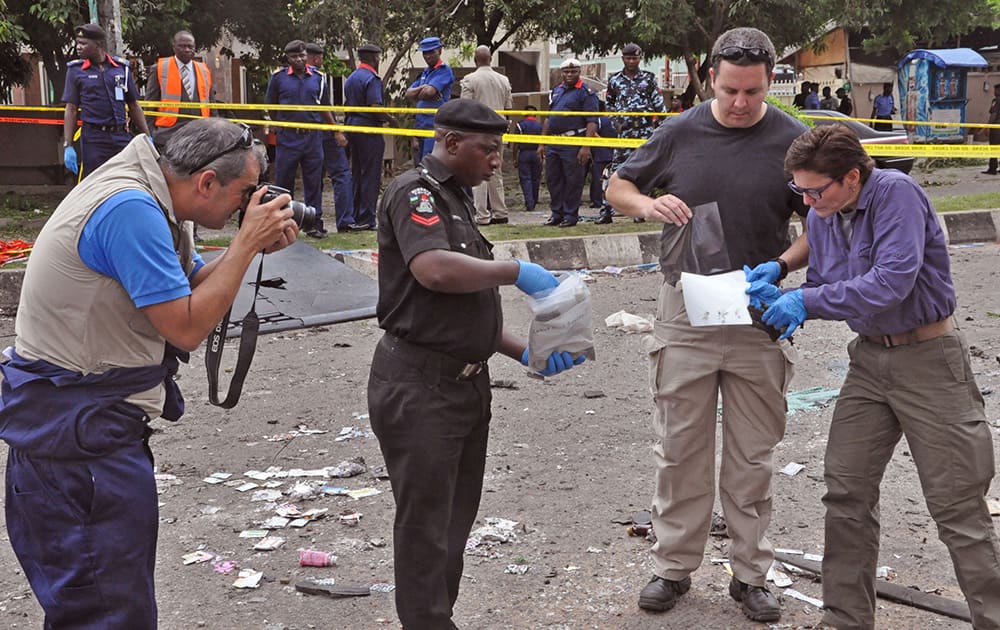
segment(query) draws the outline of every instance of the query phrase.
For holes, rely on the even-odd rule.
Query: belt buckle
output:
[[[892,348],[898,345],[894,343],[891,335],[883,335],[880,337],[881,345],[887,348]]]
[[[459,373],[456,379],[462,381],[467,380],[481,372],[483,368],[481,361],[476,363],[468,363]]]

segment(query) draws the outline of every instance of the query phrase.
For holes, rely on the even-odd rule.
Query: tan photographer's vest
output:
[[[30,256],[23,283],[15,329],[16,335],[15,348],[19,355],[30,360],[42,359],[69,370],[85,373],[101,373],[116,367],[142,367],[161,364],[165,342],[142,311],[136,308],[123,286],[113,279],[92,270],[79,258],[78,245],[85,224],[96,208],[114,194],[126,190],[139,190],[152,194],[167,218],[178,259],[187,275],[192,269],[193,237],[190,222],[177,223],[167,185],[157,161],[158,154],[144,134],[135,138],[126,148],[79,184],[59,205],[40,233]],[[154,418],[161,413],[164,400],[164,386],[160,386],[127,398]]]

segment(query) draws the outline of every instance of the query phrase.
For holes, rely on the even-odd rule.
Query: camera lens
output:
[[[292,200],[289,205],[293,213],[293,219],[299,227],[302,232],[308,232],[316,227],[316,211],[314,207],[305,204],[305,203]]]

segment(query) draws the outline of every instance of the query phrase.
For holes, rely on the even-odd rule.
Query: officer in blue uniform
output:
[[[604,190],[606,186],[606,180],[604,176],[605,170],[613,159],[613,149],[609,147],[593,147],[591,151],[590,183],[589,194],[591,208],[601,208],[605,205],[604,198]],[[597,135],[604,138],[618,138],[617,127],[609,116],[599,116],[597,126]],[[596,223],[611,223],[610,213],[606,216],[608,220],[604,220],[605,215],[603,211]],[[601,112],[605,111],[604,101],[599,101],[599,108]]]
[[[302,165],[304,202],[316,209],[318,228],[308,234],[318,238],[323,237],[322,208],[323,147],[321,131],[306,128],[281,126],[277,131],[275,166],[275,184],[290,191],[294,191],[297,168]],[[306,44],[300,40],[291,40],[284,49],[289,65],[275,72],[271,77],[267,89],[266,102],[270,104],[293,105],[330,105],[329,92],[325,89],[325,77],[306,63]],[[335,124],[331,111],[280,110],[272,114],[274,120],[299,123],[320,123]]]
[[[340,131],[322,131],[325,175],[329,176],[333,189],[337,230],[341,232],[341,226],[348,226],[355,223],[353,207],[353,190],[350,166],[346,148],[348,144],[345,134]],[[316,43],[308,43],[306,47],[307,63],[317,71],[323,79],[328,101],[333,104],[331,80],[321,71],[325,52],[323,47]],[[319,225],[308,234],[319,237],[325,236],[328,231]]]
[[[540,145],[538,151],[540,156],[544,150],[546,179],[551,200],[551,215],[544,225],[563,227],[571,227],[577,225],[586,167],[592,157],[588,146],[552,145],[546,148]],[[549,110],[554,111],[575,111],[596,113],[598,109],[598,98],[594,91],[585,85],[580,77],[580,61],[571,58],[564,61],[560,66],[563,82],[551,91]],[[581,114],[577,116],[547,116],[543,126],[543,135],[597,137],[597,116]]]
[[[404,95],[408,101],[415,101],[417,108],[436,109],[450,99],[454,76],[452,69],[441,59],[442,43],[439,37],[426,37],[418,43],[427,67],[415,82],[411,84]],[[416,114],[415,129],[433,129],[434,114]],[[432,136],[421,140],[416,162],[420,163],[424,156],[432,151],[434,143]]]
[[[374,229],[376,225],[376,206],[379,194],[385,144],[383,136],[377,133],[363,133],[349,132],[348,137],[352,173],[354,224],[338,225],[338,231],[362,229]],[[358,65],[345,81],[344,88],[346,105],[356,107],[384,107],[384,90],[382,81],[378,74],[380,47],[373,44],[367,44],[358,48]],[[349,126],[380,127],[384,124],[397,125],[395,119],[387,113],[347,112],[346,121]]]
[[[124,148],[133,138],[128,130],[129,114],[132,122],[142,133],[149,133],[143,112],[137,101],[138,95],[129,62],[122,58],[110,56],[105,50],[106,32],[97,24],[85,24],[74,29],[78,59],[67,63],[67,73],[62,100],[66,103],[64,115],[64,163],[66,168],[82,179]],[[78,118],[82,120],[79,157],[73,146],[73,137],[76,131]],[[78,161],[78,157],[82,164],[82,172]]]
[[[534,210],[538,199],[541,179],[541,160],[539,156],[537,144],[527,143],[516,143],[514,147],[513,156],[514,165],[517,170],[526,209],[529,213]],[[542,125],[538,121],[536,116],[528,115],[514,126],[513,134],[542,135]],[[536,111],[536,106],[529,105],[524,109]]]

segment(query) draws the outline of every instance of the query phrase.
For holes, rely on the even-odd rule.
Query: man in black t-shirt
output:
[[[487,360],[498,351],[527,365],[528,351],[524,341],[504,331],[498,286],[511,284],[531,295],[559,285],[555,277],[541,266],[525,261],[494,261],[490,243],[477,231],[473,201],[464,189],[485,182],[500,165],[501,138],[509,123],[483,103],[472,99],[453,99],[436,111],[434,148],[417,167],[399,176],[386,190],[378,207],[379,279],[378,320],[385,333],[374,353],[368,387],[368,402],[372,428],[380,443],[395,498],[394,550],[397,615],[406,630],[453,628],[452,608],[458,596],[465,546],[480,501],[490,418],[491,391]],[[553,352],[542,375],[554,375],[584,361],[565,352]]]
[[[788,145],[807,127],[764,101],[773,76],[775,49],[766,34],[754,28],[736,28],[721,35],[713,48],[709,73],[715,98],[664,122],[611,178],[606,199],[623,214],[664,223],[661,264],[665,279],[660,293],[655,327],[649,348],[656,409],[654,415],[659,441],[655,447],[656,489],[652,507],[654,577],[639,595],[640,608],[668,611],[690,587],[690,575],[702,562],[714,504],[716,406],[720,392],[723,400],[723,446],[719,479],[720,499],[731,539],[732,597],[741,603],[745,615],[756,621],[777,621],[781,615],[779,605],[764,583],[773,559],[773,548],[765,536],[771,513],[772,454],[785,429],[785,393],[792,375],[793,349],[787,342],[773,343],[765,331],[749,326],[691,326],[678,277],[685,270],[686,257],[668,256],[668,244],[694,220],[704,228],[707,211],[695,216],[690,208],[715,203],[722,231],[713,235],[722,248],[711,264],[729,258],[718,272],[756,266],[748,275],[776,280],[789,269],[804,266],[808,254],[803,237],[788,249],[788,218],[806,210],[787,186],[782,162]]]

